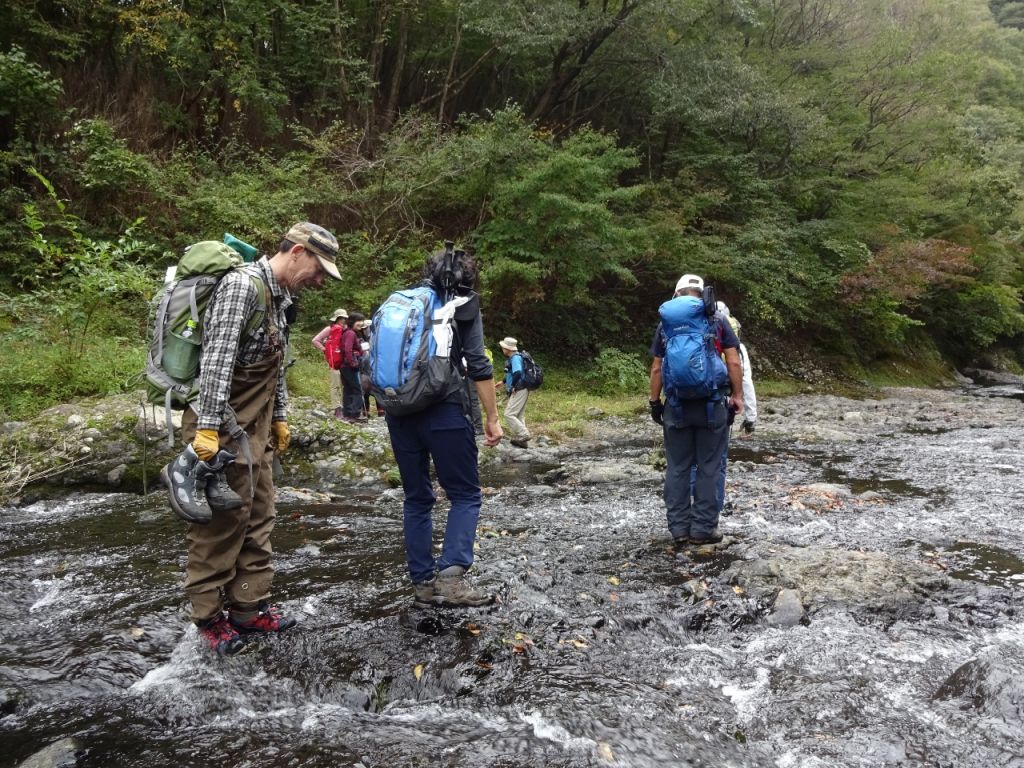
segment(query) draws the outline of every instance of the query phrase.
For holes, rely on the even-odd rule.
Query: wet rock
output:
[[[965,708],[974,709],[1018,727],[1024,724],[1024,664],[1019,657],[1019,651],[1007,646],[999,646],[987,650],[981,655],[964,663],[943,682],[932,698],[938,700],[960,700]]]
[[[922,607],[929,595],[950,585],[948,579],[918,562],[901,560],[883,552],[866,552],[835,549],[775,547],[773,552],[758,560],[735,563],[723,576],[744,587],[754,595],[762,594],[766,589],[797,589],[810,614],[828,605],[847,606],[875,613],[882,612],[904,616]]]
[[[580,482],[588,484],[623,483],[632,480],[636,477],[636,468],[618,463],[610,463],[608,464],[598,464],[585,468],[580,477]]]
[[[12,434],[20,430],[26,426],[26,422],[10,421],[0,425],[0,434]]]
[[[843,497],[848,497],[852,495],[850,489],[842,485],[826,483],[815,483],[803,487],[808,491],[816,493],[825,494]]]
[[[767,619],[769,625],[782,628],[792,627],[798,624],[804,619],[805,613],[801,600],[799,591],[791,589],[781,589],[776,597],[772,612]]]
[[[812,442],[848,442],[857,440],[858,436],[852,433],[821,425],[812,424],[798,432],[797,436],[802,439]]]
[[[556,496],[561,495],[562,491],[549,485],[528,485],[522,489],[527,495],[534,496]]]
[[[107,483],[114,487],[119,486],[128,468],[126,464],[120,464],[107,474]]]
[[[0,689],[0,717],[14,713],[18,705],[18,701],[20,697],[17,691],[10,689]]]
[[[18,768],[70,768],[78,763],[76,752],[80,749],[80,745],[73,739],[67,738],[47,746],[19,764]]]
[[[694,602],[700,601],[707,596],[708,591],[708,587],[706,583],[698,579],[693,579],[683,583],[682,588],[685,593],[691,596]]]
[[[1024,376],[1013,374],[1008,372],[974,368],[965,368],[964,373],[971,378],[974,382],[983,386],[994,386],[1013,385],[1020,386],[1024,385]]]

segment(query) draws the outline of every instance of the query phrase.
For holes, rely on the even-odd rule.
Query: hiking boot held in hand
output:
[[[298,622],[294,618],[283,615],[276,606],[269,606],[266,602],[261,602],[255,615],[233,611],[229,612],[230,624],[242,635],[259,633],[264,634],[282,632],[295,626]]]
[[[217,453],[212,462],[198,461],[196,472],[199,481],[205,483],[205,492],[208,503],[212,511],[226,511],[238,509],[243,506],[243,500],[229,485],[224,472],[227,466],[236,458],[236,454],[222,449]]]
[[[171,507],[181,518],[191,523],[208,524],[212,518],[212,511],[205,494],[206,477],[209,473],[207,463],[201,462],[191,445],[187,445],[183,451],[170,463],[162,468],[160,475],[162,481],[169,491]],[[204,475],[200,478],[196,468],[202,463]]]
[[[203,621],[197,622],[199,634],[203,641],[216,652],[221,655],[235,655],[244,648],[245,643],[236,630],[222,613],[216,617]]]

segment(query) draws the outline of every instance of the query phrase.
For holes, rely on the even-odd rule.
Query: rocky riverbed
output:
[[[1011,766],[1024,764],[1023,662],[1024,533],[1017,522],[1024,505],[1024,406],[1006,393],[898,389],[864,400],[808,395],[764,402],[757,432],[749,439],[734,435],[721,546],[678,549],[667,535],[660,495],[660,432],[648,419],[593,416],[590,436],[569,443],[538,440],[526,452],[506,445],[481,452],[486,499],[479,532],[477,578],[502,596],[499,606],[475,612],[426,612],[412,609],[401,549],[401,493],[388,484],[393,475],[381,422],[355,428],[319,418],[311,404],[295,420],[301,448],[287,463],[277,534],[279,600],[303,622],[293,634],[227,661],[204,652],[186,621],[180,590],[183,543],[180,526],[157,491],[145,497],[120,491],[136,483],[128,468],[115,489],[100,464],[72,496],[24,501],[0,511],[0,714],[1,766],[36,765],[227,765],[770,766]],[[103,425],[64,410],[47,416],[104,454]],[[160,436],[148,417],[141,429],[153,462]],[[138,414],[130,407],[118,430],[138,435]]]

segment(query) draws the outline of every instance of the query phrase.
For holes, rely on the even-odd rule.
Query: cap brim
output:
[[[326,272],[332,277],[338,280],[341,280],[341,275],[335,263],[327,260],[314,252]]]

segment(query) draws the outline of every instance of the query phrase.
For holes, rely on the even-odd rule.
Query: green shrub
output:
[[[590,392],[598,395],[635,394],[646,391],[649,381],[649,366],[640,355],[622,351],[616,348],[609,347],[602,349],[586,372],[584,379]]]

